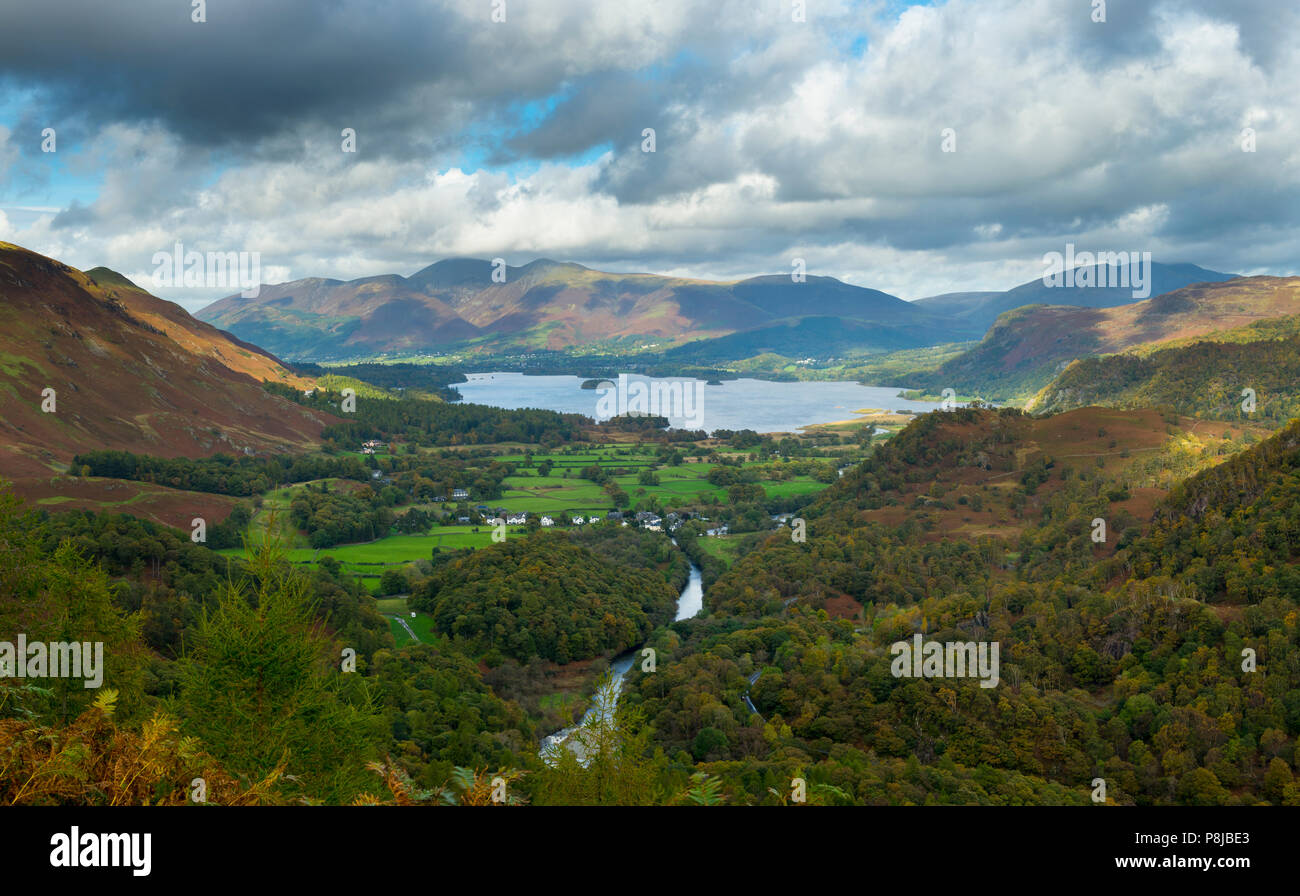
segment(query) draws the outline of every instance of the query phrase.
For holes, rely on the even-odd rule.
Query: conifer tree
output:
[[[186,732],[200,738],[226,769],[251,781],[261,780],[282,764],[287,771],[281,785],[287,798],[334,804],[349,802],[371,782],[366,766],[378,724],[360,674],[340,671],[340,651],[314,623],[305,579],[285,564],[280,541],[270,535],[260,546],[250,546],[249,578],[223,587],[216,608],[204,614],[182,667],[178,710]]]

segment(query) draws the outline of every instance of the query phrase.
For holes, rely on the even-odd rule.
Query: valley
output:
[[[74,575],[99,583],[97,620],[117,620],[123,720],[166,707],[208,741],[215,761],[245,775],[281,774],[196,720],[200,704],[236,726],[267,723],[255,710],[202,703],[193,678],[208,660],[183,648],[271,625],[240,620],[246,592],[286,613],[279,636],[309,624],[311,652],[355,651],[358,680],[308,661],[296,672],[333,716],[327,786],[296,775],[256,798],[418,802],[466,775],[499,771],[528,803],[780,802],[781,781],[806,776],[816,803],[1086,802],[1082,781],[1103,764],[1122,803],[1297,801],[1275,761],[1295,708],[1240,710],[1250,741],[1195,736],[1228,709],[1200,698],[1157,714],[1145,708],[1170,686],[1233,695],[1225,706],[1258,705],[1260,683],[1210,661],[1216,645],[1292,639],[1290,561],[1300,548],[1287,514],[1295,427],[1288,427],[1292,283],[1238,278],[1110,308],[1028,307],[1002,315],[981,344],[880,351],[819,366],[770,355],[765,367],[730,361],[686,381],[694,367],[627,359],[649,382],[701,394],[700,416],[598,414],[604,378],[624,389],[617,357],[579,362],[579,375],[440,363],[288,364],[198,323],[111,273],[84,274],[10,251],[14,289],[41,273],[64,299],[63,321],[117,315],[121,341],[140,340],[131,358],[96,350],[66,357],[104,383],[135,382],[137,358],[172,357],[186,370],[206,370],[229,415],[202,440],[169,428],[170,384],[189,374],[157,369],[130,427],[114,438],[108,404],[10,419],[4,532],[29,558],[24,588]],[[885,647],[914,634],[995,638],[1004,648],[997,704],[977,683],[890,679]],[[989,384],[1019,404],[1046,367],[1017,373],[1012,332],[1034,340],[1024,357],[1043,360],[1055,325],[1092,341],[1024,410],[977,400]],[[33,391],[51,363],[87,340],[53,325],[52,341],[11,333],[8,389]],[[887,374],[904,385],[953,381],[958,406],[902,397],[896,389],[826,381],[849,372]],[[1260,520],[1279,567],[1246,562],[1215,534],[1255,542],[1245,520]],[[1255,371],[1263,413],[1232,412],[1234,371]],[[1188,513],[1196,493],[1237,494],[1221,524]],[[386,757],[383,780],[366,771],[365,757]],[[1011,373],[981,379],[985,356]],[[20,624],[39,631],[40,619],[16,604]],[[1187,680],[1183,658],[1215,671]],[[29,439],[38,424],[51,435],[38,451]],[[38,720],[55,708],[29,696]],[[1277,482],[1270,490],[1216,483]],[[554,352],[559,369],[581,356]]]

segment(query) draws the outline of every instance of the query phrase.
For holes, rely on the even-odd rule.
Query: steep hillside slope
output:
[[[1247,420],[1277,427],[1300,415],[1300,316],[1258,322],[1247,327],[1211,334],[1206,338],[1155,349],[1139,348],[1123,353],[1079,360],[1069,365],[1025,406],[1033,413],[1054,413],[1089,405],[1116,407],[1165,407],[1184,414],[1224,420]]]
[[[275,381],[306,388],[311,381],[292,372],[274,355],[194,317],[177,304],[156,297],[115,271],[101,266],[85,271],[87,291],[105,302],[120,301],[135,319],[159,330],[171,340],[192,353],[217,360],[233,371],[243,373],[263,381]]]
[[[14,480],[47,478],[80,451],[110,447],[165,456],[198,456],[219,452],[236,453],[290,450],[315,443],[329,418],[268,394],[258,377],[295,385],[301,381],[265,353],[225,336],[213,327],[191,319],[182,309],[152,296],[101,269],[96,278],[19,247],[0,243],[0,388],[6,407],[0,426],[0,476]]]
[[[931,373],[911,377],[905,385],[935,391],[947,388],[996,400],[1029,399],[1074,360],[1173,341],[1184,340],[1261,321],[1300,314],[1300,278],[1254,277],[1188,287],[1144,301],[1108,309],[1032,305],[1002,314],[979,345]]]

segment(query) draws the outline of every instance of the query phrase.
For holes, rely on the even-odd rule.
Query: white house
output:
[[[541,519],[541,525],[544,527],[550,527],[554,525],[554,521],[548,516],[543,516]]]

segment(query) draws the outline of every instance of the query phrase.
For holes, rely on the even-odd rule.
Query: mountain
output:
[[[753,339],[785,354],[806,351],[781,342],[782,333],[810,314],[853,322],[854,347],[874,349],[921,345],[979,336],[966,325],[953,326],[938,316],[894,296],[825,277],[809,277],[801,284],[784,275],[720,282],[642,274],[605,273],[576,264],[541,259],[520,267],[505,267],[505,283],[494,283],[491,262],[461,257],[438,262],[407,277],[388,275],[349,281],[309,279],[261,287],[258,297],[227,296],[199,312],[200,317],[290,359],[331,360],[356,359],[388,354],[420,354],[456,350],[513,351],[598,346],[630,350],[716,338],[777,326]]]
[[[1089,308],[1048,305],[1025,306],[1001,315],[979,345],[933,371],[908,377],[904,385],[936,392],[950,387],[960,394],[976,394],[1001,401],[1031,397],[1076,359],[1120,352],[1131,348],[1187,339],[1248,325],[1252,322],[1300,314],[1300,278],[1252,277],[1190,286],[1146,300],[1111,308]]]
[[[306,383],[269,354],[189,316],[181,307],[152,296],[117,273],[100,267],[84,273],[57,261],[7,243],[0,243],[0,385],[7,402],[0,426],[0,476],[46,482],[78,452],[94,449],[119,449],[170,457],[196,457],[215,453],[276,452],[316,443],[328,418],[269,394],[262,386],[263,379],[299,386]],[[52,413],[43,410],[46,389],[54,389]]]
[[[1221,282],[1233,279],[1236,275],[1207,270],[1192,264],[1165,264],[1152,262],[1149,267],[1149,294],[1134,298],[1133,266],[1095,265],[1074,270],[1076,284],[1086,278],[1091,284],[1109,284],[1127,282],[1129,286],[1111,286],[1047,285],[1039,278],[1004,292],[961,292],[919,299],[914,303],[926,311],[950,317],[954,322],[969,325],[983,333],[1005,312],[1031,304],[1065,305],[1092,308],[1106,308],[1129,304],[1144,298],[1158,296],[1193,284]]]

